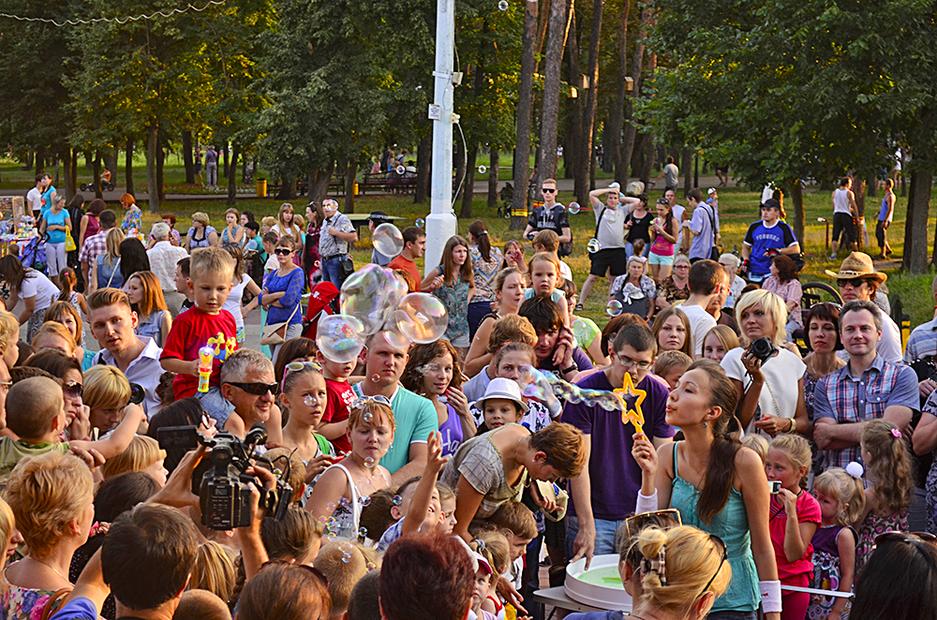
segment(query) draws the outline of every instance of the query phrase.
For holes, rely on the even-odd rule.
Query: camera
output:
[[[250,504],[252,485],[260,489],[257,479],[245,473],[252,464],[251,460],[258,445],[265,443],[267,438],[265,430],[260,427],[253,427],[242,441],[231,433],[221,432],[210,439],[198,438],[201,443],[211,448],[206,457],[208,464],[202,475],[198,493],[203,525],[213,530],[227,530],[250,525],[252,517]],[[262,488],[259,507],[267,511],[267,515],[279,520],[286,515],[292,495],[292,488],[278,476],[275,488],[265,492]]]
[[[754,356],[764,365],[769,359],[779,351],[772,341],[769,338],[763,337],[755,340],[751,343],[748,350]]]
[[[781,481],[777,480],[769,481],[770,489],[770,494],[779,494],[781,487]]]

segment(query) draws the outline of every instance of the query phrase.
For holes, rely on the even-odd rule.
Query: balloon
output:
[[[499,0],[498,5],[499,10],[503,11],[507,11],[509,7],[509,4],[507,0]]]
[[[395,278],[392,271],[383,268],[370,262],[350,275],[341,288],[341,314],[351,315],[358,319],[364,327],[364,335],[370,335],[375,333],[383,327],[388,317],[389,308],[387,302],[388,291],[396,290]]]
[[[479,165],[477,169],[479,174],[485,174],[487,171],[487,167],[484,165]]]
[[[405,174],[406,170],[405,166],[401,165],[398,165],[395,169],[396,173],[401,176]]]
[[[412,293],[405,295],[393,314],[398,330],[413,342],[421,344],[428,344],[434,342],[444,335],[448,324],[448,314],[442,302],[434,296],[426,293]]]
[[[623,311],[623,304],[619,301],[614,299],[609,301],[606,307],[606,314],[611,317],[619,316]]]
[[[414,222],[415,227],[423,229],[424,227],[425,229],[425,219],[421,218],[417,218]]]
[[[594,254],[600,250],[600,245],[599,241],[595,238],[591,238],[587,244],[587,249],[590,254]]]
[[[372,245],[379,253],[385,256],[394,257],[400,254],[404,247],[404,242],[402,234],[396,226],[390,223],[383,223],[376,227],[372,234]]]
[[[341,314],[323,316],[319,321],[317,330],[316,343],[319,350],[325,358],[336,363],[348,363],[354,361],[360,353],[364,345],[364,328],[361,322],[353,316]]]
[[[579,203],[575,201],[571,201],[567,206],[567,210],[569,214],[574,215],[578,214],[581,210],[581,207]]]

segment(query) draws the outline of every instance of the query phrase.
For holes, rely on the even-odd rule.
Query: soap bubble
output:
[[[600,250],[600,244],[597,238],[591,238],[587,244],[587,250],[590,254],[594,254]]]
[[[581,210],[581,207],[579,203],[575,201],[571,201],[567,206],[567,210],[569,214],[574,215],[578,214]]]
[[[318,400],[310,394],[306,394],[303,399],[304,405],[308,407],[313,407],[318,404]]]
[[[545,373],[537,369],[530,366],[524,366],[521,370],[521,376],[517,381],[522,389],[522,395],[528,398],[544,403],[551,412],[560,410],[561,406],[554,392],[553,386]],[[553,381],[556,382],[555,376]]]
[[[477,169],[479,174],[485,174],[487,171],[487,167],[484,165],[479,165]]]
[[[425,219],[421,218],[417,218],[414,222],[414,226],[421,229],[425,228]]]
[[[415,343],[426,344],[434,342],[444,335],[448,324],[448,316],[444,304],[436,297],[427,293],[411,293],[405,296],[394,313],[394,317],[398,330]]]
[[[381,333],[385,341],[393,347],[397,349],[409,349],[410,341],[407,336],[398,332],[398,331],[388,329]]]
[[[606,314],[611,317],[619,316],[623,311],[623,304],[619,301],[614,299],[609,301],[606,307]]]
[[[376,462],[374,458],[369,456],[364,459],[364,464],[365,466],[370,468],[375,466]]]
[[[359,538],[367,538],[368,533],[368,529],[364,527],[360,527],[358,530],[357,534]]]
[[[392,499],[392,505],[395,506],[399,506],[402,504],[403,500],[401,496],[399,495],[395,495]]]
[[[364,328],[361,322],[353,316],[342,314],[322,316],[318,324],[316,343],[319,350],[325,358],[336,363],[348,363],[354,361],[360,353],[364,345]],[[307,402],[307,406],[313,406]]]
[[[401,176],[405,174],[406,170],[405,166],[401,165],[398,165],[395,169],[396,173]]]
[[[388,223],[383,223],[376,227],[372,234],[372,245],[378,252],[386,256],[394,257],[400,254],[404,247],[404,241],[401,231],[394,224]]]
[[[578,320],[573,323],[572,330],[577,346],[584,346],[592,333],[585,320]]]
[[[507,11],[509,7],[509,4],[507,0],[499,0],[498,5],[498,9],[502,11]]]
[[[373,420],[373,415],[371,411],[368,410],[363,413],[361,417],[363,422],[367,424],[370,424]]]
[[[350,562],[352,558],[352,554],[348,551],[343,551],[341,559],[342,563],[346,564],[350,563]]]
[[[387,270],[373,263],[368,263],[350,275],[341,288],[341,310],[342,314],[350,315],[358,319],[364,327],[364,335],[374,334],[382,328],[386,320],[389,308],[387,302],[387,292],[396,289],[395,279],[391,270]]]

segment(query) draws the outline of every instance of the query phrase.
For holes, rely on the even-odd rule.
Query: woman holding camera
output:
[[[806,368],[799,355],[787,348],[786,337],[787,309],[784,301],[776,294],[763,290],[755,290],[745,294],[736,305],[736,315],[741,331],[742,346],[728,351],[720,364],[736,386],[739,396],[739,403],[736,414],[746,432],[758,431],[773,436],[779,433],[795,432],[806,434],[809,428],[804,399],[803,378]]]

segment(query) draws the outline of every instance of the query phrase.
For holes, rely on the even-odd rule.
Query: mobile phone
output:
[[[773,481],[769,481],[771,494],[778,494],[781,488],[781,481],[775,480],[771,480]]]

